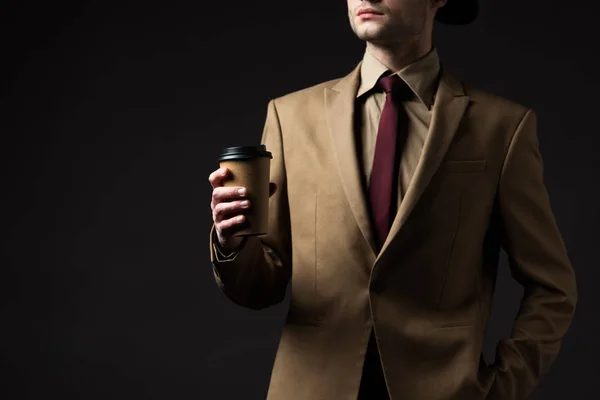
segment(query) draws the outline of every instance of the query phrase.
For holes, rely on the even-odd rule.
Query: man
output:
[[[232,233],[249,206],[237,189],[222,186],[228,172],[219,169],[208,177],[214,189],[211,204],[214,222],[209,245],[217,283],[231,299],[242,306],[259,309],[281,302],[291,279],[291,302],[278,350],[268,392],[268,399],[391,399],[412,400],[527,399],[553,362],[573,316],[577,296],[575,278],[544,187],[534,111],[472,88],[454,79],[441,66],[431,38],[434,20],[451,24],[469,24],[477,14],[476,0],[348,0],[349,21],[356,35],[367,42],[364,58],[349,75],[272,100],[269,104],[262,142],[272,152],[269,233],[262,237],[235,238]],[[500,248],[506,249],[513,277],[524,286],[524,297],[510,337],[498,343],[495,363],[487,366],[481,352],[491,307]]]

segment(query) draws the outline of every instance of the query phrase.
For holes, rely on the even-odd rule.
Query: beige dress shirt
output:
[[[403,102],[403,114],[408,120],[408,131],[399,165],[398,186],[398,209],[419,161],[424,143],[429,130],[431,111],[437,86],[440,69],[439,57],[434,47],[427,55],[396,73],[410,88],[413,93],[413,98]],[[358,131],[361,144],[359,152],[365,180],[368,188],[371,173],[380,117],[386,98],[385,92],[377,87],[377,79],[390,70],[367,50],[364,54],[363,61],[361,65],[361,82],[357,94],[357,110],[361,110]],[[224,254],[216,244],[215,251],[218,261],[234,258],[239,251]],[[217,237],[213,237],[214,244],[218,243]],[[244,246],[245,240],[240,247]]]
[[[428,134],[431,117],[431,110],[434,100],[440,69],[439,56],[434,48],[424,57],[395,73],[410,87],[413,93],[413,98],[403,102],[403,111],[400,115],[407,118],[408,128],[406,140],[400,160],[398,180],[398,209],[419,161],[425,140]],[[367,50],[364,55],[361,67],[361,82],[357,95],[357,111],[360,110],[359,128],[361,145],[359,151],[362,161],[363,174],[368,188],[372,167],[380,117],[386,98],[385,92],[377,87],[377,82],[380,77],[390,70]]]

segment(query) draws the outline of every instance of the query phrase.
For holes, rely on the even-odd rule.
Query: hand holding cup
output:
[[[234,147],[225,149],[219,158],[220,168],[210,174],[209,181],[213,188],[211,203],[214,224],[220,248],[226,251],[233,251],[241,245],[244,236],[266,234],[268,225],[268,198],[274,194],[277,189],[276,185],[269,181],[269,170],[271,153],[267,152],[264,146],[257,147]]]

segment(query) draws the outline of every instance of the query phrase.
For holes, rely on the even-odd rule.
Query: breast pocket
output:
[[[442,163],[440,169],[445,172],[454,173],[477,173],[482,172],[486,170],[486,160],[485,159],[481,160],[448,160]]]

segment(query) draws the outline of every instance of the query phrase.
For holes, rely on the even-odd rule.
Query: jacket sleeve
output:
[[[562,339],[571,324],[577,300],[577,291],[574,271],[570,263],[564,243],[554,218],[548,194],[543,181],[543,168],[536,129],[536,116],[530,109],[522,119],[510,143],[500,178],[498,196],[500,216],[503,228],[503,247],[507,253],[512,276],[524,287],[524,293],[510,338],[498,342],[495,362],[493,366],[494,382],[487,398],[495,400],[515,400],[529,398],[543,375],[547,373],[558,354]]]
[[[290,221],[284,154],[281,130],[274,99],[268,103],[267,115],[261,141],[272,154],[269,180],[277,185],[277,191],[269,198],[268,235],[246,237],[238,252],[225,255],[219,252],[214,224],[210,232],[210,257],[215,278],[218,285],[231,300],[242,306],[254,309],[261,309],[281,302],[284,298],[291,275],[291,244]]]

